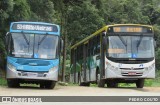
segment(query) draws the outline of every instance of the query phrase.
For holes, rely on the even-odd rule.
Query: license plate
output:
[[[136,72],[129,72],[128,75],[136,75]]]
[[[36,77],[37,75],[37,73],[28,73],[28,76],[32,77]]]

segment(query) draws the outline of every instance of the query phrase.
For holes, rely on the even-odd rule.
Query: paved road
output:
[[[0,96],[160,96],[160,87],[144,87],[143,89],[131,88],[107,88],[89,87],[71,86],[56,86],[55,89],[49,90],[51,89],[44,89],[29,87],[13,88],[3,87],[5,86],[1,87],[0,88]],[[71,103],[62,102],[58,102],[56,103],[32,103],[34,104],[30,103],[8,103],[6,104],[8,105],[28,105],[76,105],[106,105],[104,104],[113,105],[151,105],[159,105],[159,103],[150,103],[144,102],[140,103],[134,102],[131,103],[127,102],[120,102],[122,103],[116,102],[111,102],[103,103],[99,102],[85,103],[80,102],[76,103],[70,102]],[[1,105],[7,105],[2,103],[1,103],[0,104]]]
[[[160,96],[160,87],[144,87],[143,89],[131,88],[107,88],[89,87],[71,86],[56,86],[55,89],[42,89],[34,87],[29,87],[11,88],[6,87],[2,86],[4,87],[0,87],[0,96],[33,96]]]

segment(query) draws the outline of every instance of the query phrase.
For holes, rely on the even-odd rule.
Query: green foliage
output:
[[[138,24],[140,23],[147,24],[149,18],[148,17],[143,15],[141,7],[141,3],[143,3],[138,1],[140,0],[107,0],[107,3],[106,1],[105,3],[106,0],[102,0],[104,4],[103,3],[103,8],[105,8],[104,12],[103,10],[105,21],[108,24],[114,23],[115,24],[119,23],[117,24],[126,23],[138,23]]]
[[[0,77],[0,86],[7,86],[7,81],[4,79]]]
[[[70,41],[70,42],[75,43],[75,42],[80,40],[84,38],[92,33],[96,30],[97,30],[102,27],[104,23],[104,19],[99,15],[98,10],[99,9],[96,9],[95,5],[92,5],[90,1],[85,1],[80,5],[75,5],[71,7],[69,7],[68,14],[67,27],[68,35],[69,35],[68,37]]]
[[[14,0],[14,4],[12,13],[10,14],[10,18],[8,18],[12,21],[25,21],[29,20],[31,12],[30,14],[31,11],[30,10],[29,4],[28,6],[27,0]]]
[[[153,79],[146,79],[144,85],[145,86],[149,87],[152,86],[153,82]]]
[[[52,1],[50,0],[28,0],[28,2],[30,6],[31,11],[31,15],[30,20],[32,21],[36,21],[49,22],[53,22],[55,23],[57,19],[57,17],[55,15],[54,5]]]

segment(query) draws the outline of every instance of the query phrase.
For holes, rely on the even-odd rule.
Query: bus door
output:
[[[88,56],[88,51],[89,45],[88,47],[88,42],[86,42],[85,44],[84,42],[83,53],[83,64],[84,68],[83,66],[84,72],[84,76],[83,74],[84,81],[89,81],[89,70],[87,62]]]

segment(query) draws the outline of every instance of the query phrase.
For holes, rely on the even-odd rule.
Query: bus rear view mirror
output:
[[[9,36],[12,34],[8,32],[7,31],[5,38],[5,45],[7,48],[9,41]]]
[[[157,43],[154,39],[154,47],[157,47]]]
[[[60,44],[61,54],[63,51],[64,42],[63,39],[59,40],[61,41]]]
[[[9,32],[7,32],[5,38],[5,44],[7,45],[8,44],[8,40]]]
[[[104,47],[105,46],[107,45],[107,41],[106,32],[105,31],[103,32],[102,33],[103,41],[102,39],[103,43],[102,41]]]

